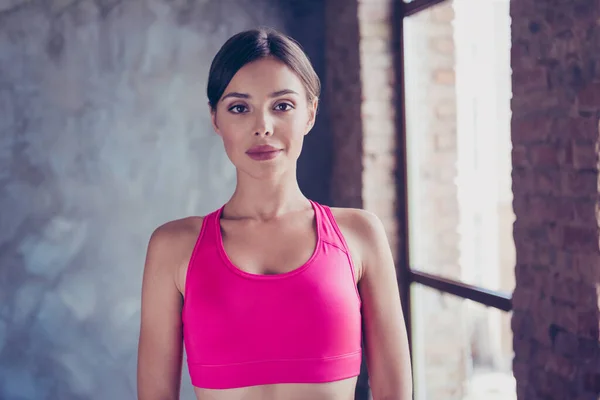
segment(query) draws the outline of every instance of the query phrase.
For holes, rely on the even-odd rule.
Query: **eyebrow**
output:
[[[248,95],[250,94],[235,92],[231,92],[222,97],[221,101],[225,100],[227,98],[232,97],[234,98],[249,99],[253,96]],[[292,94],[299,95],[297,92],[290,89],[284,89],[271,93],[269,97],[273,98],[288,94]]]

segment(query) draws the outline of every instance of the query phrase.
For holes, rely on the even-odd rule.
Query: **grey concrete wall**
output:
[[[154,227],[170,219],[210,212],[227,200],[233,189],[235,176],[218,137],[211,131],[204,92],[209,63],[221,44],[236,31],[265,24],[287,31],[303,43],[324,81],[323,9],[322,1],[230,0],[95,0],[5,0],[0,2],[0,398],[4,400],[49,399],[135,399],[135,379],[141,280],[146,243]],[[299,169],[300,184],[309,197],[328,204],[331,149],[326,105],[322,108],[314,132],[308,136]],[[188,373],[184,370],[182,399],[193,399]]]

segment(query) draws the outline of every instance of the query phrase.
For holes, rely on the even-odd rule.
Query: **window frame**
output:
[[[409,213],[408,194],[407,136],[406,125],[404,57],[404,19],[449,0],[415,0],[409,3],[399,0],[395,0],[393,6],[393,48],[395,61],[396,87],[396,98],[399,105],[396,119],[397,143],[397,159],[396,184],[397,206],[397,219],[399,223],[399,235],[397,269],[399,289],[410,342],[412,347],[411,303],[410,292],[413,284],[418,284],[465,299],[471,300],[480,304],[507,312],[512,311],[512,294],[492,290],[420,271],[411,265],[409,246],[410,235],[408,220]]]

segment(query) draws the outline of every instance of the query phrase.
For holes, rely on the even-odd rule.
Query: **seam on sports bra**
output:
[[[206,367],[218,367],[238,365],[254,364],[274,362],[298,362],[323,361],[332,360],[354,356],[361,353],[362,349],[349,353],[346,353],[341,355],[325,357],[313,358],[305,358],[283,359],[275,359],[254,361],[240,362],[236,363],[216,364],[208,364],[196,363],[192,362],[189,364],[196,365],[200,365]]]
[[[340,229],[330,208],[324,205],[323,208],[327,214],[328,218],[340,241],[345,248],[344,251],[347,257],[348,261],[350,265],[350,269],[354,285],[357,298],[359,302],[359,306],[363,305],[358,288],[358,284],[356,281],[356,274],[354,262],[353,262],[348,245]]]
[[[338,249],[344,253],[344,254],[348,254],[348,250],[344,248],[338,244],[331,242],[326,239],[323,239],[322,241]]]
[[[189,299],[188,295],[189,279],[191,272],[192,267],[195,263],[196,258],[201,241],[205,231],[206,223],[207,225],[207,220],[209,216],[207,214],[203,219],[200,231],[196,240],[188,265],[186,273],[186,278],[184,290],[184,299],[182,307],[182,319],[184,319],[186,307],[187,300]]]

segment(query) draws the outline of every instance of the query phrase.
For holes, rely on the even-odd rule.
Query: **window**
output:
[[[404,111],[402,138],[404,156],[403,171],[406,201],[404,259],[406,286],[402,288],[404,301],[408,303],[415,382],[415,400],[449,399],[466,400],[482,398],[496,400],[516,400],[516,391],[512,371],[512,333],[510,327],[510,295],[514,287],[515,252],[512,231],[514,216],[512,209],[511,170],[510,103],[511,92],[509,0],[405,0],[400,22],[402,85]]]

